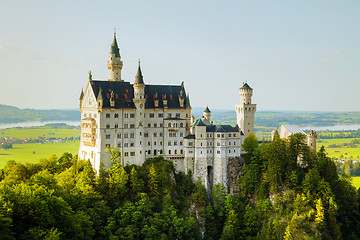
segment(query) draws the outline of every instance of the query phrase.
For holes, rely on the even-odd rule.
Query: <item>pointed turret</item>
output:
[[[121,58],[118,46],[116,37],[116,33],[114,31],[114,37],[112,45],[111,44],[110,54],[114,54],[116,56],[114,57],[118,57]]]
[[[143,78],[140,65],[140,59],[139,62],[138,69],[135,79],[135,83],[133,84],[144,84]]]
[[[114,39],[110,49],[110,54],[109,59],[107,63],[108,68],[109,72],[109,81],[123,81],[121,78],[121,72],[123,65],[123,61],[122,63],[121,58],[118,46],[116,37],[116,33],[114,31]]]

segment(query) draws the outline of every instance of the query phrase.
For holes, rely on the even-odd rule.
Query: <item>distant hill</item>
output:
[[[48,110],[26,109],[20,109],[16,107],[5,105],[0,105],[0,123],[15,123],[33,121],[48,121],[61,120],[76,121],[80,119],[80,111],[76,110]]]
[[[286,111],[257,111],[255,115],[255,126],[272,127],[277,127],[283,124],[288,124],[316,126],[328,126],[335,125],[356,124],[360,124],[360,112],[316,112],[292,111],[294,112]],[[215,110],[210,109],[212,113],[211,119],[218,124],[225,124],[236,125],[236,114],[234,110]],[[199,117],[203,115],[203,108],[195,107],[192,110],[192,115]]]
[[[317,126],[328,126],[340,124],[360,124],[360,112],[321,112],[323,113],[311,112],[269,111],[257,111],[255,117],[255,126],[273,127],[277,127],[283,124],[289,124]],[[62,120],[75,121],[79,121],[81,117],[79,110],[47,110],[25,109],[20,109],[16,107],[0,104],[0,123],[14,123],[32,121],[57,121]],[[216,124],[225,124],[236,125],[236,115],[234,110],[209,109],[213,112],[211,118]],[[203,115],[204,108],[198,107],[192,107],[192,115],[199,117]]]

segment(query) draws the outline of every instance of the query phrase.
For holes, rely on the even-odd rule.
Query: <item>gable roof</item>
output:
[[[111,108],[110,103],[111,92],[114,91],[115,101],[115,106],[111,107],[116,109],[127,108],[136,108],[133,102],[134,94],[134,90],[133,86],[130,82],[110,81],[91,80],[90,83],[92,87],[94,94],[96,98],[101,97],[103,98],[103,108]],[[179,85],[145,85],[145,97],[146,99],[145,108],[149,109],[154,108],[164,108],[163,99],[167,99],[167,107],[171,109],[177,109],[186,108],[188,98],[185,98],[183,107],[180,106],[179,97],[181,89],[185,92],[184,87]],[[159,101],[158,107],[155,107],[154,98],[156,98],[156,93]],[[99,95],[100,89],[102,89],[100,96]]]
[[[207,125],[206,128],[206,132],[239,132],[237,128],[235,127],[230,126],[232,125]]]
[[[285,128],[292,134],[299,133],[303,134],[307,134],[305,132],[296,125],[283,125],[281,126]]]

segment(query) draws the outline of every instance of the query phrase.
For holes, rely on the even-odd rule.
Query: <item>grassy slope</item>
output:
[[[352,183],[354,187],[355,185],[356,189],[359,189],[360,185],[360,176],[356,177],[352,177]]]
[[[44,126],[44,127],[22,128],[20,128],[0,129],[0,137],[11,137],[21,139],[31,138],[44,137],[66,138],[75,137],[79,137],[80,135],[80,130],[78,129],[56,128],[48,127],[49,126]]]
[[[79,147],[79,141],[74,141],[70,142],[63,143],[35,144],[14,144],[12,149],[5,150],[0,148],[0,170],[4,166],[7,161],[12,160],[23,163],[33,163],[37,162],[41,159],[50,157],[52,154],[56,154],[57,156],[61,156],[65,152],[69,152],[73,154],[77,154]],[[35,151],[35,154],[32,153]]]
[[[348,142],[349,142],[354,139],[352,138],[345,139],[343,138],[341,139],[322,139],[320,143],[319,141],[317,144],[317,148],[320,149],[320,148],[323,144],[329,157],[333,158],[334,157],[338,159],[340,159],[340,155],[342,155],[348,159],[352,156],[352,158],[350,159],[356,160],[360,160],[360,146],[359,146],[355,148],[349,148],[345,147],[341,148],[328,148],[328,145],[333,144],[340,144]]]

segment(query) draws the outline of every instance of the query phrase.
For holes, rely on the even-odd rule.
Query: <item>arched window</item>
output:
[[[168,123],[168,127],[170,128],[171,127],[171,123]]]
[[[183,127],[183,123],[180,123],[180,127],[182,128]]]

